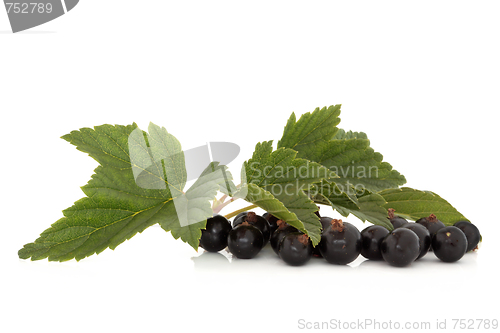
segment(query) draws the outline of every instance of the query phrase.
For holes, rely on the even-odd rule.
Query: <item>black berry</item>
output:
[[[284,236],[280,242],[279,247],[279,255],[283,261],[290,265],[294,266],[298,266],[302,265],[306,263],[311,259],[312,255],[313,247],[311,242],[307,235],[300,232],[291,232]]]
[[[441,260],[445,262],[453,262],[457,261],[463,257],[467,250],[468,243],[464,232],[458,228],[454,226],[449,226],[440,229],[436,233],[432,239],[432,245],[435,255]]]
[[[318,246],[320,253],[329,263],[338,264],[347,264],[355,260],[359,255],[361,251],[361,234],[355,226],[346,222],[342,222],[342,220],[332,219],[329,227],[322,232],[321,240]]]
[[[217,252],[225,248],[227,244],[228,235],[231,230],[231,226],[228,220],[224,216],[216,215],[212,217],[207,219],[206,228],[202,232],[199,244],[202,248],[209,252]]]
[[[327,230],[330,226],[332,221],[332,218],[330,217],[322,216],[324,217],[320,217],[320,222],[322,226],[322,230],[323,232]]]
[[[278,227],[273,233],[270,239],[270,242],[271,246],[275,253],[279,255],[279,245],[284,236],[292,232],[297,232],[298,230],[294,227],[289,225],[285,222],[281,220],[278,220],[277,223]]]
[[[229,251],[238,258],[243,259],[250,259],[256,256],[262,248],[264,241],[263,235],[259,229],[252,225],[251,226],[248,222],[244,222],[239,225],[235,227],[229,232],[227,242]]]
[[[270,233],[272,236],[272,234],[278,227],[277,222],[279,219],[273,215],[267,212],[263,214],[262,217],[267,220],[268,223],[270,228]]]
[[[428,229],[432,237],[435,235],[438,230],[445,227],[444,223],[437,219],[437,217],[433,214],[432,214],[428,217],[421,218],[415,222],[418,223],[422,225]]]
[[[244,222],[240,219],[243,217],[247,217],[245,216],[249,213],[247,211],[243,211],[245,212],[242,212],[236,215],[233,220],[233,227],[237,226],[236,225],[235,223],[238,221],[240,223]]]
[[[426,255],[429,250],[431,243],[431,237],[430,233],[427,228],[420,224],[414,223],[408,223],[400,227],[402,228],[406,228],[416,233],[419,239],[420,250],[420,254],[417,258],[417,260],[421,258]]]
[[[378,225],[373,225],[368,227],[361,231],[362,244],[361,249],[361,255],[366,258],[372,260],[384,260],[380,251],[380,244],[384,238],[388,235],[389,231],[385,227]]]
[[[388,211],[388,218],[395,229],[400,227],[408,222],[407,220],[399,216],[395,216],[394,214],[395,210],[391,208],[389,208]]]
[[[473,224],[467,221],[460,221],[454,224],[454,225],[463,231],[467,239],[468,244],[467,251],[468,252],[477,248],[478,245],[481,238],[481,236],[478,228]]]
[[[414,261],[416,260],[420,253],[419,239],[416,233],[406,228],[399,228],[394,230],[385,237],[381,244],[380,250],[385,261],[393,266],[400,267],[408,266]]]
[[[233,221],[233,227],[238,225],[244,222],[247,222],[252,225],[256,227],[262,232],[264,239],[264,246],[267,244],[271,236],[269,224],[267,220],[253,212],[249,212],[244,215],[241,216]]]

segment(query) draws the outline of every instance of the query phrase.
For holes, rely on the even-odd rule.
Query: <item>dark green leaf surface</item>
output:
[[[197,250],[201,229],[205,227],[206,219],[211,213],[209,200],[213,199],[220,183],[225,180],[231,181],[230,173],[221,173],[226,168],[212,163],[201,178],[184,194],[183,189],[186,183],[186,173],[183,154],[180,143],[164,129],[150,123],[148,134],[142,131],[134,124],[129,126],[111,125],[98,126],[93,129],[87,128],[72,132],[63,138],[100,163],[88,184],[81,188],[86,196],[78,201],[71,207],[63,211],[63,217],[42,233],[35,242],[27,244],[19,251],[19,258],[37,260],[47,258],[52,261],[79,260],[109,248],[113,249],[126,240],[156,223],[160,223],[164,229],[171,231],[174,238],[180,238]],[[179,221],[178,214],[187,218],[180,221],[188,221],[184,226]],[[195,207],[188,212],[181,209]]]
[[[383,196],[387,203],[383,206],[387,209],[391,208],[395,209],[397,215],[413,220],[428,216],[433,214],[446,225],[452,225],[461,220],[468,220],[449,203],[438,195],[429,191],[421,191],[406,187],[398,189],[390,189],[379,192],[380,195]]]
[[[242,179],[247,181],[244,183],[254,184],[266,190],[277,199],[282,202],[288,211],[294,214],[302,224],[293,225],[306,232],[315,245],[319,242],[321,230],[321,225],[318,218],[314,212],[317,211],[317,207],[311,199],[304,193],[313,183],[336,176],[317,163],[302,159],[296,158],[297,152],[291,149],[281,148],[273,151],[272,145],[272,141],[256,144],[255,151],[251,159],[245,162],[242,171]]]
[[[278,142],[278,147],[290,148],[298,152],[297,157],[306,159],[321,164],[340,177],[334,180],[340,188],[348,188],[352,186],[374,192],[389,188],[396,188],[405,183],[406,179],[388,163],[383,161],[382,155],[371,148],[366,134],[358,132],[346,132],[337,128],[339,121],[340,105],[315,110],[314,112],[303,114],[297,122],[294,113],[289,119],[285,128],[282,139]]]

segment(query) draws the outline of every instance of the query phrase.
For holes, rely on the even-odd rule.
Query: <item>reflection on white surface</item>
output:
[[[314,257],[306,264],[302,266],[296,267],[289,266],[280,259],[268,244],[261,251],[254,259],[240,259],[233,256],[227,249],[227,248],[217,253],[210,253],[200,249],[199,253],[191,258],[194,263],[194,268],[199,271],[211,271],[224,268],[228,270],[249,269],[253,270],[257,266],[264,270],[282,269],[286,267],[305,270],[310,269],[329,269],[339,271],[353,269],[364,272],[369,270],[373,273],[380,272],[384,273],[393,272],[407,272],[411,271],[411,274],[429,274],[437,272],[439,269],[441,275],[445,269],[447,274],[471,274],[476,271],[478,252],[473,252],[467,253],[462,259],[454,263],[446,263],[441,261],[431,252],[422,258],[414,262],[410,266],[404,267],[392,267],[384,261],[376,261],[368,260],[360,255],[356,260],[348,265],[336,265],[327,263],[324,259]]]

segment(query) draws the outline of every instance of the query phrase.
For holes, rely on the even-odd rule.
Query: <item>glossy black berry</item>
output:
[[[438,230],[445,227],[444,223],[437,219],[437,217],[433,214],[432,214],[428,217],[421,218],[415,222],[418,223],[422,225],[428,229],[432,237],[435,235]]]
[[[327,230],[330,226],[332,221],[332,218],[330,217],[322,216],[324,217],[320,217],[320,222],[322,226],[322,230],[323,232]]]
[[[406,228],[416,233],[419,238],[420,252],[419,257],[418,255],[417,260],[421,258],[427,254],[429,250],[431,243],[431,237],[430,233],[427,228],[420,224],[414,223],[408,223],[400,227],[402,228]]]
[[[467,221],[460,221],[454,224],[454,225],[463,231],[467,239],[468,244],[467,251],[468,252],[475,249],[478,245],[481,238],[481,236],[478,228],[473,224]]]
[[[386,262],[393,266],[400,267],[408,266],[414,261],[416,260],[420,253],[419,239],[416,233],[406,228],[398,228],[388,234],[381,243],[380,249],[383,257]]]
[[[366,228],[361,231],[362,244],[361,249],[361,255],[366,258],[372,260],[384,260],[380,251],[380,245],[383,239],[388,235],[389,231],[385,227],[378,225],[373,225]]]
[[[202,230],[202,234],[200,239],[199,246],[209,252],[217,252],[225,248],[227,244],[228,235],[232,228],[229,221],[223,216],[219,215],[216,215],[207,219],[206,228]]]
[[[289,225],[283,221],[278,219],[277,223],[278,227],[273,233],[270,239],[270,243],[272,248],[275,253],[279,255],[279,245],[284,236],[291,232],[295,232],[299,231],[296,228]]]
[[[306,263],[311,259],[312,255],[313,247],[311,242],[308,236],[300,232],[291,232],[284,236],[280,242],[279,247],[279,255],[283,261],[290,265],[294,266],[298,266],[302,265]]]
[[[247,215],[248,213],[249,212],[246,211],[242,212],[236,215],[233,220],[233,227],[237,226],[236,225],[235,222],[239,220],[240,220],[240,218]],[[238,223],[244,222],[242,221]]]
[[[407,220],[399,216],[395,216],[394,214],[395,210],[391,208],[389,208],[388,211],[388,218],[395,229],[400,227],[408,222]]]
[[[233,228],[229,233],[227,241],[229,250],[232,254],[238,258],[243,259],[250,259],[256,256],[259,252],[263,246],[264,240],[263,236],[259,229],[252,225],[251,226],[248,222],[244,222],[239,225]]]
[[[272,236],[272,234],[278,227],[277,222],[279,219],[273,215],[267,212],[263,214],[262,217],[267,220],[268,223],[270,228],[270,233]]]
[[[320,252],[327,262],[335,264],[347,264],[355,260],[359,255],[361,251],[361,234],[355,226],[341,220],[332,219],[329,226],[322,233],[321,240],[318,246]]]
[[[440,229],[436,233],[432,239],[432,245],[435,255],[441,260],[445,262],[453,262],[457,261],[463,257],[467,250],[468,243],[464,232],[458,228],[454,226],[449,226]]]
[[[261,216],[253,212],[249,212],[241,216],[233,221],[233,227],[238,225],[244,222],[247,222],[252,225],[256,227],[262,232],[264,239],[264,246],[267,244],[271,236],[269,222]]]

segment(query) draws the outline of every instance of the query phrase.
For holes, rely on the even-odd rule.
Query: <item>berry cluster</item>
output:
[[[478,227],[467,221],[460,221],[451,226],[446,226],[433,214],[427,217],[418,219],[415,223],[410,222],[399,216],[394,216],[394,209],[388,209],[389,219],[394,228],[391,232],[380,226],[374,225],[362,230],[362,254],[365,258],[373,260],[384,260],[393,266],[400,267],[407,266],[426,255],[428,251],[433,251],[437,258],[445,262],[454,262],[460,260],[466,252],[476,249],[481,237]]]
[[[369,226],[360,232],[355,226],[339,219],[319,217],[323,228],[320,243],[314,248],[307,235],[270,214],[265,213],[262,217],[253,212],[244,212],[237,215],[233,221],[233,226],[224,216],[216,215],[209,219],[200,239],[200,247],[210,252],[216,252],[226,248],[237,258],[248,259],[254,258],[268,242],[276,254],[289,265],[298,266],[306,263],[314,256],[324,258],[328,263],[343,265],[350,263],[360,255],[370,260],[384,260],[392,266],[404,267],[421,258],[431,249],[439,259],[445,262],[455,262],[462,258],[465,253],[476,248],[481,236],[476,226],[467,221],[461,221],[452,226],[446,226],[432,214],[413,223],[399,216],[394,216],[394,209],[389,209],[389,219],[395,229],[390,232],[384,227],[377,225]]]

